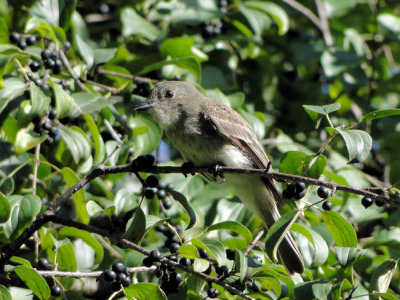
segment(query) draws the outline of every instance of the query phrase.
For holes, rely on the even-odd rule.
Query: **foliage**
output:
[[[232,106],[251,124],[272,159],[272,167],[283,172],[361,188],[373,187],[395,202],[400,185],[399,60],[400,21],[397,0],[350,0],[280,1],[166,0],[112,1],[40,0],[10,1],[0,0],[0,239],[5,276],[0,277],[1,299],[27,299],[30,293],[41,299],[58,296],[53,286],[61,286],[65,297],[74,299],[120,297],[115,291],[122,289],[128,299],[164,299],[168,297],[203,299],[208,290],[223,299],[240,298],[231,291],[183,268],[176,269],[185,276],[178,290],[172,290],[152,267],[133,274],[134,280],[126,287],[112,285],[100,277],[94,292],[88,288],[94,279],[84,275],[72,277],[48,276],[38,264],[38,258],[48,258],[53,269],[66,273],[110,270],[113,261],[122,261],[130,268],[142,266],[146,251],[137,251],[121,245],[115,239],[90,233],[90,228],[100,228],[138,244],[148,250],[159,249],[162,255],[172,259],[168,248],[174,243],[183,243],[176,254],[193,260],[192,271],[207,273],[217,279],[220,266],[227,266],[230,273],[222,281],[252,298],[269,299],[370,299],[399,299],[400,281],[397,263],[400,256],[399,211],[388,201],[364,209],[359,195],[335,190],[329,199],[334,204],[333,211],[323,211],[315,186],[308,185],[305,198],[297,202],[290,200],[282,209],[283,216],[252,249],[252,242],[263,227],[260,220],[245,209],[234,193],[223,185],[208,182],[203,177],[178,174],[157,175],[160,183],[145,192],[143,182],[150,175],[143,172],[107,174],[88,181],[85,186],[56,208],[57,214],[75,222],[61,227],[56,221],[39,227],[35,238],[28,238],[8,262],[4,261],[6,249],[48,209],[53,209],[57,199],[98,165],[114,166],[126,164],[141,155],[156,154],[158,164],[177,165],[183,163],[176,150],[162,142],[162,131],[149,116],[134,111],[158,80],[180,79],[194,83],[206,94]],[[275,259],[277,243],[288,230],[292,231],[306,264],[306,273],[290,276]],[[70,288],[83,277],[80,293]],[[164,272],[170,281],[173,273],[170,265]]]

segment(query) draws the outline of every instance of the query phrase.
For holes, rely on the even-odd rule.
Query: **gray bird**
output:
[[[137,108],[137,110],[147,110],[158,123],[163,130],[167,138],[176,148],[187,162],[191,162],[196,166],[208,166],[219,164],[229,167],[244,168],[257,168],[266,169],[269,161],[263,148],[250,125],[246,122],[244,118],[231,108],[214,99],[207,98],[192,85],[186,82],[174,81],[164,81],[156,85],[145,103]],[[281,217],[277,205],[282,202],[282,197],[271,179],[253,174],[225,174],[226,182],[234,190],[246,207],[259,216],[267,228],[276,222]],[[304,267],[301,255],[290,233],[287,233],[278,248],[279,257],[289,273],[303,273]]]

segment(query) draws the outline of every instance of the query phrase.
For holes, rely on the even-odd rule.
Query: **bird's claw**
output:
[[[195,175],[195,172],[193,171],[194,165],[192,162],[186,162],[184,163],[183,163],[181,167],[182,171],[182,173],[186,178],[188,174]]]
[[[210,166],[209,171],[213,176],[214,180],[217,180],[218,175],[222,180],[223,183],[225,181],[225,177],[221,169],[222,165],[217,163]]]

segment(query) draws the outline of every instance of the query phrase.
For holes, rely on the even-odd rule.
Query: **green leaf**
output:
[[[31,80],[30,86],[30,90],[31,108],[30,113],[31,117],[36,115],[41,116],[45,110],[49,107],[50,103],[50,97],[46,96],[36,84],[32,81]]]
[[[72,96],[74,99],[79,108],[79,110],[73,106],[70,113],[71,117],[76,117],[82,113],[85,113],[90,114],[99,111],[105,107],[112,105],[112,101],[108,100],[110,99],[105,98],[101,95],[93,94],[84,92],[81,92],[77,93],[73,93]]]
[[[211,256],[215,258],[219,265],[225,264],[226,262],[226,251],[224,245],[218,240],[212,239],[208,239],[203,241],[207,248],[205,249]]]
[[[23,265],[29,268],[32,268],[32,266],[30,262],[29,261],[29,260],[19,257],[15,256],[13,256],[10,258],[10,262],[11,261],[18,264]]]
[[[59,21],[60,27],[62,27],[65,31],[70,27],[73,14],[75,10],[77,2],[77,0],[59,0]]]
[[[189,57],[193,57],[199,60],[199,61],[207,59],[207,55],[199,50],[193,51],[195,42],[194,38],[190,37],[176,37],[174,38],[170,38],[165,40],[162,44],[160,49],[163,56],[166,57],[176,58]]]
[[[79,238],[83,241],[89,246],[93,249],[96,255],[95,264],[99,264],[101,263],[103,259],[104,253],[103,247],[100,242],[89,233],[89,232],[75,228],[71,227],[62,227],[59,231],[58,233],[60,238],[65,237],[72,237]]]
[[[7,196],[11,195],[13,193],[14,189],[15,186],[14,181],[12,177],[5,177],[0,180],[0,192]]]
[[[335,248],[338,261],[341,266],[345,267],[348,265],[353,263],[356,259],[358,257],[361,255],[361,251],[360,250],[356,248],[346,247],[340,247],[336,246]]]
[[[3,124],[3,125],[1,128],[4,132],[7,139],[10,143],[14,144],[16,139],[17,134],[19,130],[18,122],[16,119],[11,117],[7,117]]]
[[[253,238],[251,233],[249,229],[240,223],[236,221],[226,221],[218,223],[212,225],[207,228],[206,232],[208,232],[216,230],[230,230],[235,232],[243,237],[247,244],[251,243],[251,242]]]
[[[387,292],[388,289],[391,281],[393,277],[396,272],[398,261],[398,260],[391,259],[384,262],[372,271],[372,275],[370,283],[369,291],[371,292],[375,291],[378,292],[383,293]],[[378,299],[378,297],[375,298]]]
[[[322,213],[322,218],[326,226],[337,246],[342,247],[350,247],[357,248],[357,237],[354,228],[349,224],[347,220],[338,213],[334,211],[327,211]]]
[[[217,258],[211,249],[209,249],[207,245],[203,242],[198,239],[195,238],[191,240],[192,244],[197,247],[205,250],[211,255],[213,259],[217,260]]]
[[[261,279],[264,277],[272,277],[277,279],[281,281],[285,284],[288,289],[288,295],[290,299],[294,299],[294,293],[295,285],[292,278],[291,277],[281,273],[276,270],[276,268],[272,268],[267,266],[263,266],[261,270],[257,272],[254,276],[254,278],[258,278]],[[295,299],[312,299],[312,297],[310,298],[299,298],[301,297]]]
[[[74,99],[58,84],[54,83],[53,80],[49,79],[49,82],[52,88],[53,88],[55,99],[58,118],[62,118],[68,116],[69,113],[74,103]]]
[[[179,58],[170,58],[163,61],[158,62],[148,65],[141,70],[138,74],[144,74],[167,65],[175,65],[179,67],[187,70],[194,74],[197,78],[200,78],[201,72],[201,66],[200,64],[195,58],[191,57],[183,57]]]
[[[39,137],[34,137],[28,132],[26,128],[22,128],[24,129],[19,130],[17,136],[16,135],[15,147],[15,151],[17,154],[21,154],[43,142],[46,138],[45,136]]]
[[[157,39],[162,35],[158,28],[139,15],[131,8],[126,8],[121,10],[121,17],[120,17],[122,25],[122,33],[125,38],[132,35],[137,35],[141,37],[147,38],[148,40],[153,41]]]
[[[277,261],[277,255],[278,247],[281,242],[285,236],[289,231],[291,226],[296,220],[299,215],[300,215],[301,211],[297,211],[293,210],[286,213],[268,229],[265,245],[265,250],[268,256],[273,260]]]
[[[247,1],[242,4],[246,6],[246,7],[256,9],[265,13],[271,16],[278,26],[279,30],[279,35],[284,35],[289,29],[289,18],[285,11],[278,5],[272,2],[256,1]]]
[[[80,129],[75,126],[70,127],[72,128],[64,127],[60,128],[60,132],[63,139],[64,139],[65,143],[71,154],[75,164],[79,164],[79,162],[86,161],[90,154],[90,146],[86,136],[82,134]]]
[[[5,286],[1,285],[0,286],[0,299],[3,300],[13,300],[11,295],[9,291]]]
[[[321,57],[321,63],[324,70],[325,75],[330,78],[341,74],[349,70],[353,67],[358,66],[361,62],[361,57],[354,53],[339,50],[333,51],[329,50],[325,50]]]
[[[179,255],[184,256],[191,259],[195,259],[198,251],[196,247],[195,246],[186,244],[187,245],[183,245],[179,248],[178,253]]]
[[[136,283],[138,284],[133,284],[126,288],[124,288],[124,291],[127,296],[132,297],[135,299],[142,300],[152,299],[159,300],[167,300],[167,297],[164,293],[160,288],[161,287],[157,284],[151,283]]]
[[[11,207],[11,211],[10,216],[7,222],[4,226],[4,231],[7,237],[18,236],[20,232],[26,228],[38,214],[40,211],[41,205],[41,201],[39,197],[35,195],[29,194],[24,196],[16,195],[9,196],[8,200]]]
[[[135,148],[134,148],[137,155],[151,153],[157,148],[159,144],[162,137],[162,131],[156,122],[152,119],[148,117],[144,116],[135,116],[133,124],[135,137],[134,142]],[[144,134],[140,134],[136,133],[136,128],[143,128],[143,126],[147,129]]]
[[[325,115],[331,113],[340,109],[341,105],[338,103],[334,103],[332,104],[319,106],[309,105],[303,105],[304,110],[308,113],[313,120],[315,119],[313,114],[310,114],[310,112],[313,112],[319,114]]]
[[[244,278],[245,278],[247,273],[248,263],[247,256],[246,258],[242,251],[235,251],[235,265],[240,275],[240,281],[243,282]]]
[[[397,115],[400,115],[400,109],[396,109],[394,108],[392,109],[386,109],[378,110],[368,113],[361,118],[359,122],[361,123],[364,122],[371,120]]]
[[[9,219],[11,211],[11,208],[9,203],[7,199],[0,193],[0,223],[4,223],[5,222]]]
[[[75,207],[77,214],[77,220],[85,224],[88,224],[90,218],[85,205],[86,200],[85,193],[83,189],[81,189],[76,192],[72,196],[74,201]],[[66,167],[61,170],[63,177],[63,178],[66,183],[68,187],[71,187],[79,181],[80,179],[76,173],[71,169],[67,167]]]
[[[296,151],[288,151],[283,156],[279,166],[279,172],[297,175],[304,175],[309,177],[316,178],[320,177],[324,171],[327,165],[327,158],[323,155],[319,155],[315,160],[315,156],[307,155],[305,153]],[[313,161],[313,163],[306,173],[303,174],[303,170],[307,168],[311,161]]]
[[[246,1],[244,4],[238,7],[240,12],[244,17],[247,21],[254,33],[256,37],[261,37],[264,31],[268,30],[271,26],[271,20],[269,16],[262,12],[257,9],[250,8],[245,6]]]
[[[97,127],[95,122],[90,114],[83,114],[83,116],[88,126],[94,142],[95,148],[95,152],[93,164],[96,165],[100,164],[103,160],[105,156],[105,146],[103,140]]]
[[[197,258],[197,256],[194,260],[193,266],[193,270],[197,272],[203,272],[208,269],[208,268],[210,264],[211,263],[207,260],[202,258]]]
[[[34,16],[45,21],[50,24],[54,26],[59,26],[59,12],[60,14],[59,5],[59,1],[57,0],[42,0],[37,2],[35,6],[30,9],[29,12]]]
[[[371,150],[372,146],[372,139],[368,133],[364,131],[360,130],[343,130],[337,129],[340,134],[344,140],[348,151],[349,161],[352,162],[360,162],[365,160],[368,156]]]
[[[4,82],[4,86],[8,87],[0,89],[0,114],[12,99],[13,100],[16,97],[24,92],[26,86],[24,81],[19,78],[7,78]],[[1,55],[0,57],[0,66],[1,64]],[[1,86],[1,81],[0,84]]]
[[[146,229],[146,217],[143,211],[140,207],[138,207],[135,212],[135,213],[134,217],[129,220],[126,225],[126,231],[123,237],[135,243],[138,243],[143,237],[145,233]]]
[[[31,268],[24,266],[21,265],[14,268],[14,271],[18,276],[36,296],[40,299],[46,300],[50,298],[50,289],[47,283],[44,278]]]
[[[317,266],[321,265],[327,260],[329,253],[329,249],[325,240],[317,233],[309,228],[297,223],[295,223],[291,226],[291,230],[299,233],[306,237],[312,244],[314,248],[314,251],[313,264]]]
[[[75,252],[75,250],[71,242],[69,242],[57,249],[57,257],[56,262],[58,265],[58,269],[64,271],[76,271],[77,269],[77,262]],[[60,280],[65,289],[70,289],[73,284],[75,279],[71,278],[61,278]]]
[[[83,39],[77,34],[75,37],[75,40],[78,47],[79,52],[82,57],[86,63],[86,64],[89,70],[94,64],[94,49]]]
[[[400,19],[399,17],[389,13],[382,13],[378,15],[377,20],[378,24],[383,28],[385,32],[389,32],[394,34],[398,36],[399,34],[400,36]]]
[[[117,51],[117,48],[111,48],[103,49],[95,48],[94,50],[93,48],[94,63],[95,65],[100,64],[106,63],[114,57]]]
[[[325,300],[330,298],[328,297],[332,289],[332,284],[324,283],[317,283],[312,285],[312,290],[314,295],[316,299],[321,300]]]
[[[189,215],[190,219],[190,221],[186,229],[184,230],[187,230],[194,226],[196,222],[196,215],[194,211],[190,205],[186,197],[181,193],[174,190],[168,190],[168,193],[172,195],[173,198],[181,204]]]
[[[394,300],[400,300],[400,298],[394,295],[387,293],[371,293],[370,296],[380,296],[378,297],[370,297],[370,299],[377,299]]]

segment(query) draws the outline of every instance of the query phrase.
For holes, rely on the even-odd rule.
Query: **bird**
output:
[[[196,166],[206,166],[219,165],[238,168],[253,168],[266,169],[271,165],[264,149],[251,126],[242,116],[229,106],[215,99],[208,98],[190,83],[183,81],[161,81],[155,85],[146,101],[135,109],[148,112],[160,126],[169,142],[179,151],[185,161]],[[229,173],[224,175],[226,184],[231,187],[248,209],[260,217],[267,229],[274,224],[281,216],[278,207],[283,201],[281,194],[272,179],[258,174],[239,174]],[[278,255],[289,274],[304,272],[304,263],[300,252],[291,235],[288,231],[278,247]]]

